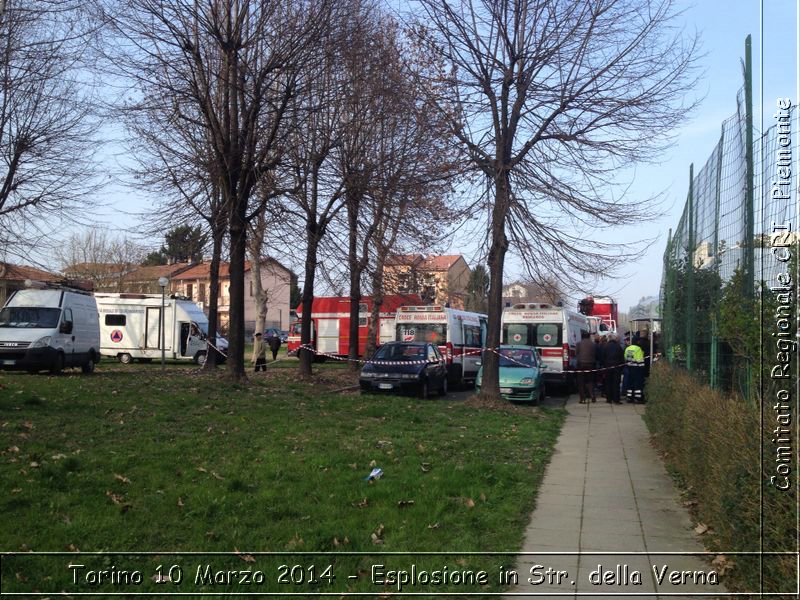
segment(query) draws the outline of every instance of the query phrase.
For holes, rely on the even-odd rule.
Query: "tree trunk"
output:
[[[229,292],[230,298],[228,335],[229,333],[229,341],[228,372],[234,380],[245,379],[244,360],[244,277],[247,228],[243,213],[247,203],[242,202],[242,206],[231,212],[231,220],[229,225],[230,247],[230,281]]]
[[[208,309],[208,317],[209,321],[208,334],[208,338],[211,344],[217,347],[217,334],[219,319],[218,313],[219,297],[219,268],[221,260],[222,246],[224,234],[224,227],[215,227],[212,231],[212,254],[209,272]],[[219,362],[216,350],[211,347],[207,347],[207,358],[204,368],[207,370],[213,370]]]
[[[307,227],[308,239],[306,255],[305,276],[302,295],[301,340],[301,346],[310,347],[312,343],[311,332],[312,318],[312,308],[314,296],[314,282],[318,248],[320,235],[315,225],[310,223]],[[303,348],[297,353],[300,360],[299,372],[300,378],[310,378],[312,374],[312,365],[315,355],[311,350]]]
[[[492,213],[491,234],[491,244],[487,262],[489,270],[490,282],[488,298],[488,326],[486,346],[488,350],[484,353],[483,362],[483,373],[481,395],[487,399],[496,400],[500,399],[499,384],[499,357],[494,351],[500,346],[501,330],[502,304],[502,291],[504,260],[508,245],[508,241],[505,232],[505,220],[510,202],[510,184],[508,171],[502,169],[496,180],[495,187],[496,198]]]
[[[264,332],[269,298],[267,292],[263,289],[261,274],[261,258],[263,247],[266,228],[266,219],[263,210],[256,218],[255,222],[251,225],[251,236],[248,241],[249,248],[251,259],[251,272],[253,295],[253,299],[256,315],[254,332]]]
[[[374,353],[376,349],[379,332],[380,313],[384,299],[383,280],[383,269],[384,263],[383,258],[379,255],[372,277],[372,306],[370,314],[365,352],[365,358],[370,358]]]
[[[359,342],[359,308],[362,298],[360,282],[362,270],[358,255],[358,217],[360,201],[358,197],[358,191],[348,193],[349,198],[346,204],[349,232],[348,260],[350,267],[350,311],[348,356],[350,360],[349,365],[352,370],[358,370],[359,366],[358,360],[359,354],[358,350]]]

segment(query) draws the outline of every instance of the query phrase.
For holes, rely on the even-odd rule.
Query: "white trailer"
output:
[[[163,341],[164,356],[171,359],[193,360],[198,364],[204,364],[207,350],[208,318],[195,302],[174,295],[164,298],[164,312],[162,321],[162,298],[161,294],[97,293],[95,297],[99,314],[102,354],[116,358],[123,363],[129,363],[134,359],[145,361],[161,358]],[[227,353],[227,341],[217,336],[217,349]],[[164,329],[162,336],[162,322]]]

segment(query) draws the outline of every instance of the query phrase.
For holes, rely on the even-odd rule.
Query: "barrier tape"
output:
[[[207,347],[207,351],[206,351],[208,354],[208,348],[210,347],[212,348],[218,353],[227,359],[227,354],[211,343],[209,339],[207,337],[206,341]]]
[[[309,345],[302,345],[288,355],[293,356],[297,356],[300,350],[307,350],[318,356],[322,356],[343,362],[353,362],[361,364],[390,365],[388,366],[423,364],[429,364],[428,360],[404,361],[391,361],[375,360],[353,359],[329,353],[319,352]],[[605,367],[594,369],[570,369],[569,373],[590,373],[608,371],[625,367],[644,367],[647,365],[644,362],[640,363],[627,363],[609,367]],[[499,352],[497,348],[486,348],[476,351],[465,351],[460,356],[479,355],[486,351],[490,351],[511,361],[526,367],[530,366],[515,360]],[[653,362],[657,361],[661,356],[660,352],[654,355]],[[644,359],[649,358],[650,355],[646,355]]]

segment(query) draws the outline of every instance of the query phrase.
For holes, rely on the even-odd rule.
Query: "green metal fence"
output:
[[[753,122],[750,41],[748,36],[745,51],[744,85],[737,95],[735,113],[722,123],[719,140],[705,164],[698,172],[689,166],[688,195],[681,219],[670,235],[665,253],[661,291],[662,331],[661,348],[672,363],[684,366],[712,386],[727,389],[748,397],[763,383],[763,371],[753,367],[763,364],[759,353],[766,334],[762,323],[770,318],[770,307],[774,300],[769,289],[781,270],[792,269],[790,264],[776,260],[772,240],[774,224],[793,222],[794,203],[779,197],[773,192],[776,168],[785,149],[779,145],[782,130],[774,124],[762,135],[754,134]],[[797,239],[795,234],[791,251],[796,255]]]

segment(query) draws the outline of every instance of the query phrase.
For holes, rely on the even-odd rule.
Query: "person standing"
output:
[[[606,402],[611,403],[621,404],[620,393],[620,387],[621,371],[625,361],[624,350],[618,341],[618,337],[612,334],[609,338],[604,348],[603,359],[603,365],[605,369],[606,398]]]
[[[596,349],[596,358],[595,389],[595,394],[598,393],[605,397],[605,378],[606,374],[604,368],[604,358],[605,350],[608,340],[607,335],[596,335],[595,339]]]
[[[627,370],[625,386],[627,399],[629,403],[643,403],[644,372],[645,368],[644,359],[644,352],[641,347],[639,338],[636,336],[625,350],[624,354]]]
[[[255,364],[255,372],[263,371],[266,372],[266,349],[262,339],[262,334],[258,332],[254,335],[253,357],[252,359]]]
[[[272,353],[272,358],[273,362],[277,360],[277,355],[281,345],[281,341],[280,336],[276,334],[268,338],[267,342]]]
[[[589,396],[592,402],[596,402],[594,387],[593,371],[595,367],[596,357],[596,346],[588,331],[581,331],[581,340],[578,344],[576,349],[577,367],[577,378],[579,393],[579,402],[584,404]]]

